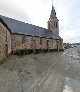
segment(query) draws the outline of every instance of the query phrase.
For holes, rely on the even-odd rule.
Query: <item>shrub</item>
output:
[[[14,54],[16,55],[20,55],[31,54],[33,52],[32,49],[17,49]]]
[[[41,49],[36,49],[36,53],[35,54],[42,52],[41,51]]]
[[[25,54],[26,50],[24,49],[17,49],[14,54],[17,55],[21,55]]]
[[[35,54],[42,52],[44,53],[51,52],[58,51],[58,50],[59,49],[48,49],[50,50],[46,49],[41,49],[43,50],[39,49],[34,49],[36,50],[30,49],[17,49],[14,54],[17,55],[22,55],[34,53]],[[63,51],[65,50],[61,49],[59,51]]]
[[[41,52],[47,53],[49,51],[46,49],[42,49]]]
[[[64,49],[60,49],[59,51],[64,51]]]

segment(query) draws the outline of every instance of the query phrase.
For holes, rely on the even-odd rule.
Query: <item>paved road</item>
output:
[[[66,50],[63,52],[46,53],[34,54],[30,55],[18,56],[13,55],[6,59],[4,63],[0,65],[0,92],[80,92],[80,48],[73,48]]]
[[[60,54],[64,52],[55,52],[53,53],[42,53],[36,54],[26,55],[20,56],[12,55],[8,58],[5,60],[3,64],[0,64],[0,92],[30,92],[35,88],[37,84],[39,84],[42,79],[43,79],[45,75],[48,76],[53,65],[54,66],[54,68],[57,63],[57,59],[56,61],[57,56],[62,55]]]
[[[53,66],[50,73],[49,74],[49,75],[44,78],[36,87],[32,92],[80,92],[80,56],[79,52],[78,54],[79,50],[78,48],[70,48],[72,49],[65,50],[63,54],[62,52],[60,55],[59,54],[55,60],[54,59],[53,57],[54,62],[56,59],[56,64],[54,65]]]

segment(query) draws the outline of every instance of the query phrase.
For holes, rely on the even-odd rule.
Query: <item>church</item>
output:
[[[63,49],[63,40],[59,35],[59,21],[56,15],[56,12],[52,4],[52,8],[51,12],[50,17],[47,23],[48,23],[48,27],[47,29],[27,23],[22,22],[11,18],[0,15],[0,60],[4,59],[5,58],[10,54],[14,54],[21,50],[22,52],[25,51],[25,53],[34,53],[45,52],[60,51]]]

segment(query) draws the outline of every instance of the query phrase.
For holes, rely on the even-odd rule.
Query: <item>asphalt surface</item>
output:
[[[52,68],[50,73],[49,76],[45,77],[36,87],[33,92],[80,92],[80,48],[73,48],[69,49],[64,51],[64,52],[57,56],[56,61],[56,65],[52,66],[54,67]]]
[[[4,63],[0,65],[0,92],[80,92],[80,48],[70,48],[72,49],[68,49],[63,52],[45,53],[36,54],[21,56],[17,56],[13,55],[6,59]]]

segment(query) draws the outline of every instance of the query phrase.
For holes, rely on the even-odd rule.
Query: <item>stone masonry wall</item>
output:
[[[59,45],[59,49],[63,49],[63,40],[59,40],[58,43]]]
[[[32,48],[35,49],[40,49],[41,47],[40,41],[40,37],[32,37]]]
[[[48,41],[48,49],[55,49],[53,50],[57,49],[61,49],[59,50],[63,49],[63,45],[61,44],[63,44],[63,40],[57,40],[51,39],[47,39]]]
[[[12,37],[12,50],[15,51],[18,49],[33,49],[33,45],[32,36],[27,36],[18,34],[13,34]],[[24,40],[23,37],[24,36]],[[23,41],[22,42],[22,40],[23,40]]]
[[[18,49],[26,49],[24,48],[29,49],[47,49],[47,39],[45,38],[35,37],[29,36],[25,36],[24,40],[25,39],[24,43],[22,43],[22,37],[25,35],[13,34],[12,37],[12,50],[14,51]],[[41,43],[40,41],[41,39]]]
[[[11,53],[11,34],[10,33],[4,25],[0,22],[0,60],[4,60],[2,59],[6,58],[7,55]],[[7,44],[7,48],[6,46]]]
[[[48,41],[48,49],[53,49],[53,39],[47,39]]]
[[[57,44],[56,40],[53,39],[53,43],[52,47],[53,49],[57,49]]]
[[[10,54],[12,50],[11,49],[11,34],[7,29],[7,38],[8,50],[8,54]]]
[[[35,50],[38,49],[43,49],[41,50],[48,49],[55,49],[53,50],[57,49],[61,49],[62,47],[61,43],[62,45],[61,40],[57,40],[44,38],[37,37],[31,36],[22,35],[18,34],[13,34],[12,37],[12,50],[15,51],[18,49],[26,49],[24,48],[29,49]]]
[[[26,49],[24,48],[28,49],[32,49],[32,44],[31,46],[32,38],[31,36],[25,36],[24,41],[25,42],[21,42],[22,46],[22,49]],[[23,38],[23,35],[22,36]],[[22,40],[21,39],[21,41],[22,41]]]
[[[42,49],[47,49],[47,39],[46,38],[42,38],[41,50]]]
[[[22,35],[14,34],[12,34],[12,51],[14,51],[18,49],[22,49]]]

